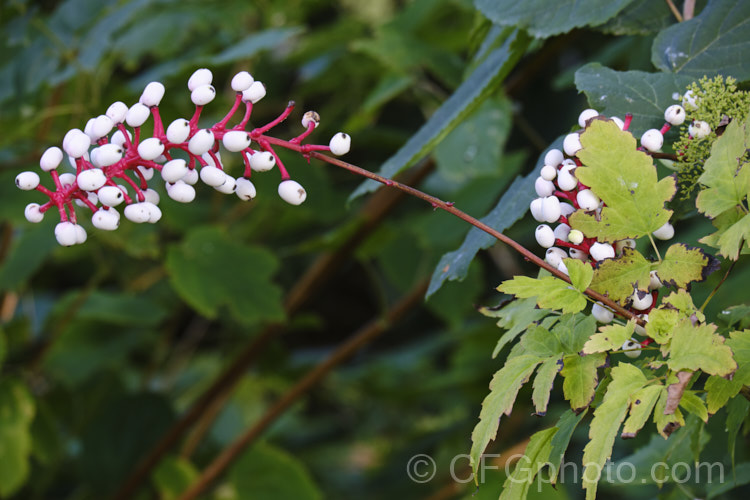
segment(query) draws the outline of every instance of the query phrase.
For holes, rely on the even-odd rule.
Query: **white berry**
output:
[[[190,128],[189,121],[185,119],[179,118],[170,123],[166,131],[166,137],[169,142],[178,144],[184,142],[188,139],[190,132]]]
[[[61,149],[53,146],[49,148],[44,152],[40,158],[40,166],[43,171],[50,171],[56,169],[60,164],[63,158],[63,153]]]
[[[191,101],[197,106],[203,106],[211,102],[215,98],[216,94],[215,88],[211,85],[203,85],[194,89],[191,93]]]
[[[554,234],[555,238],[564,241],[568,240],[569,233],[571,229],[569,225],[564,223],[560,223],[554,230]]]
[[[694,94],[692,90],[688,90],[683,96],[682,103],[685,109],[694,110],[698,108],[698,97]]]
[[[73,186],[76,181],[76,175],[72,173],[67,172],[59,175],[59,179],[60,183],[63,188]]]
[[[18,174],[15,179],[15,183],[18,188],[24,190],[33,190],[38,186],[40,182],[40,178],[38,174],[30,171],[26,171]]]
[[[580,230],[574,229],[568,232],[568,241],[573,244],[575,245],[579,245],[583,241],[584,237],[583,233]]]
[[[119,226],[120,218],[120,214],[113,208],[101,208],[92,215],[92,225],[98,229],[110,231],[116,230]]]
[[[583,128],[586,127],[586,122],[592,118],[599,115],[598,111],[594,109],[586,109],[579,114],[578,121],[579,126]]]
[[[553,246],[555,242],[555,238],[553,230],[546,224],[538,225],[535,231],[535,237],[538,244],[543,248],[549,248]]]
[[[549,196],[542,198],[542,202],[541,213],[544,221],[549,223],[556,222],[560,218],[561,212],[561,208],[559,199],[555,196]]]
[[[192,91],[199,87],[204,85],[208,85],[212,83],[212,72],[206,68],[202,68],[195,71],[191,76],[188,81],[187,85],[189,90]]]
[[[272,169],[276,163],[276,160],[272,153],[266,151],[261,152],[256,152],[249,156],[249,163],[251,167],[254,171],[262,172],[267,171]]]
[[[565,263],[561,260],[557,265],[557,268],[558,270],[566,275],[569,275],[569,272]]]
[[[226,175],[222,170],[218,168],[213,166],[208,165],[200,168],[200,179],[206,184],[213,187],[217,187],[222,185],[226,180]]]
[[[556,247],[549,247],[545,253],[545,261],[549,263],[552,266],[556,268],[561,261],[562,263],[562,259],[569,257],[566,252],[560,248]]]
[[[668,222],[662,226],[658,229],[652,233],[655,238],[662,240],[667,240],[671,239],[674,235],[674,227]]]
[[[666,122],[673,126],[678,126],[684,123],[686,116],[685,111],[683,107],[679,105],[671,105],[666,109],[664,114],[664,118]]]
[[[549,180],[546,180],[542,177],[538,177],[535,182],[535,189],[538,196],[543,197],[551,196],[556,189],[554,183]]]
[[[96,191],[105,185],[107,178],[103,170],[96,168],[92,168],[87,170],[84,170],[77,176],[76,181],[80,189],[87,191]]]
[[[658,275],[656,270],[652,270],[651,272],[650,270],[650,280],[649,285],[648,287],[650,291],[656,290],[662,287],[663,285]]]
[[[632,302],[632,308],[639,310],[643,310],[647,309],[651,307],[653,303],[653,296],[649,293],[636,290],[631,298]]]
[[[615,254],[615,251],[612,245],[605,243],[595,242],[589,250],[590,255],[594,260],[599,261],[610,258],[614,258]]]
[[[170,198],[176,201],[183,203],[188,203],[194,200],[195,196],[195,189],[190,185],[181,180],[171,185],[167,189],[167,193]]]
[[[640,356],[641,352],[641,344],[631,338],[630,340],[626,340],[623,344],[621,349],[623,350],[625,355],[630,358],[636,358]]]
[[[291,180],[284,180],[279,184],[278,193],[281,198],[288,203],[294,205],[299,205],[305,201],[307,193],[301,185],[295,181]]]
[[[90,137],[78,129],[73,129],[78,131],[78,133],[73,133],[69,138],[67,142],[63,144],[66,153],[73,158],[78,158],[83,157],[91,145],[91,141]]]
[[[142,126],[148,119],[150,114],[150,111],[148,107],[141,103],[137,103],[130,107],[127,113],[125,118],[126,122],[129,126],[134,128]]]
[[[101,115],[94,119],[91,128],[91,132],[95,140],[103,137],[109,134],[112,129],[114,125],[113,121],[107,114]]]
[[[707,137],[711,133],[711,129],[708,123],[704,121],[696,120],[688,127],[688,132],[690,136],[696,139],[701,139]]]
[[[609,119],[611,120],[617,125],[620,130],[624,130],[624,121],[618,117],[614,116],[613,116]]]
[[[329,143],[330,152],[337,156],[341,156],[349,152],[351,144],[351,138],[348,134],[341,132],[337,132],[331,139]]]
[[[542,208],[543,198],[535,198],[530,204],[530,211],[534,219],[538,222],[545,222],[542,213]]]
[[[563,144],[563,149],[565,153],[569,156],[574,156],[582,147],[580,140],[580,135],[577,133],[572,133],[567,135],[564,139]]]
[[[154,168],[146,167],[142,165],[140,165],[136,167],[136,168],[143,178],[147,181],[152,179],[154,174]]]
[[[653,152],[657,152],[661,149],[663,145],[664,139],[661,133],[658,129],[648,129],[642,136],[640,142],[643,147],[649,151]]]
[[[111,119],[114,124],[119,124],[124,122],[128,109],[127,105],[121,101],[117,101],[109,106],[105,114]]]
[[[560,204],[561,210],[561,215],[566,217],[573,213],[576,210],[574,206],[569,203],[565,202],[561,202]]]
[[[218,186],[214,186],[216,190],[224,194],[231,194],[235,192],[236,180],[231,176],[225,174],[225,179],[224,183]]]
[[[113,207],[121,204],[124,200],[124,195],[122,191],[118,186],[105,186],[100,188],[97,192],[98,197],[100,202],[105,206],[109,207]]]
[[[608,324],[612,322],[614,318],[614,314],[612,310],[604,306],[599,302],[595,302],[592,307],[592,315],[597,321],[601,323]]]
[[[91,160],[93,164],[99,167],[104,167],[112,165],[121,160],[124,152],[123,148],[113,143],[109,143],[98,147],[92,150],[91,155]]]
[[[582,261],[585,262],[588,260],[588,253],[577,249],[575,248],[570,248],[568,252],[571,258],[577,259]]]
[[[557,183],[559,188],[563,191],[570,191],[574,189],[578,186],[578,181],[572,172],[575,168],[575,166],[564,165],[560,170],[557,175]]]
[[[77,232],[76,225],[68,221],[57,223],[55,230],[55,236],[59,244],[63,246],[71,246],[77,244]]]
[[[262,99],[266,94],[266,90],[265,86],[262,82],[258,81],[254,81],[249,87],[242,92],[242,101],[256,103]]]
[[[194,185],[198,182],[199,178],[199,174],[198,169],[194,168],[190,169],[190,167],[181,180],[190,185]]]
[[[250,134],[244,131],[235,130],[227,132],[223,137],[222,142],[226,149],[231,152],[239,152],[249,147],[251,142]]]
[[[150,211],[147,205],[143,203],[133,203],[126,206],[124,210],[124,214],[126,218],[135,223],[144,223],[149,221],[150,217]]]
[[[235,75],[232,79],[231,84],[232,89],[236,92],[242,92],[250,87],[254,83],[254,78],[246,71],[241,71]]]
[[[141,158],[148,161],[157,159],[164,151],[165,147],[160,139],[153,137],[143,140],[138,146],[137,152]]]
[[[34,223],[38,223],[42,221],[44,217],[44,213],[40,211],[40,205],[36,203],[29,203],[25,208],[24,213],[25,217],[29,222]]]
[[[625,248],[635,249],[636,243],[634,239],[623,239],[625,240],[620,240],[615,243],[615,250],[618,255],[622,254]]]
[[[553,166],[549,165],[544,165],[541,170],[540,173],[541,178],[545,180],[550,181],[554,180],[557,175],[557,168]]]
[[[165,88],[163,84],[159,82],[150,82],[145,88],[141,96],[140,97],[139,102],[149,107],[158,106],[163,98],[165,92]]]
[[[126,140],[126,136],[121,130],[115,131],[110,140],[110,143],[123,147],[129,141],[132,140],[132,134],[126,130],[127,137],[128,141]]]
[[[174,159],[162,165],[161,176],[164,181],[171,183],[173,183],[183,178],[188,170],[187,162],[183,159]]]
[[[558,149],[550,149],[546,154],[544,158],[544,164],[556,167],[561,164],[564,158],[562,151]]]
[[[591,189],[585,189],[578,192],[576,196],[576,200],[580,208],[584,210],[594,210],[599,207],[600,199]]]
[[[241,200],[246,201],[252,200],[256,195],[256,189],[252,182],[248,179],[243,177],[236,179],[235,193]]]
[[[196,132],[190,140],[188,144],[189,152],[195,155],[201,155],[209,151],[214,146],[215,140],[213,132],[209,129],[203,129]]]

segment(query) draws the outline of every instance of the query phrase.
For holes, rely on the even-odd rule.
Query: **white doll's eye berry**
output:
[[[156,204],[146,201],[140,203],[147,211],[149,215],[147,222],[151,223],[155,223],[159,221],[162,216],[162,212],[160,208]]]
[[[674,227],[668,222],[662,226],[658,229],[652,233],[655,238],[662,240],[667,240],[671,239],[674,235]]]
[[[110,207],[114,207],[120,205],[124,200],[124,195],[122,191],[119,187],[115,186],[105,186],[100,188],[97,192],[98,197],[100,202],[105,206]]]
[[[653,303],[653,298],[651,294],[646,292],[640,291],[635,291],[631,298],[632,302],[632,308],[639,310],[645,310],[651,307]]]
[[[110,140],[110,143],[124,148],[126,142],[125,135],[119,130],[115,131]],[[128,140],[132,140],[132,134],[126,130]]]
[[[587,211],[594,210],[599,207],[600,199],[591,189],[585,189],[578,192],[576,196],[576,200],[580,208]]]
[[[294,205],[299,205],[306,200],[306,192],[300,184],[292,180],[284,180],[279,184],[278,193],[281,198],[288,203]]]
[[[592,307],[592,315],[597,321],[601,323],[608,324],[612,322],[614,318],[614,313],[608,308],[604,306],[599,302],[595,302]]]
[[[557,265],[557,268],[558,270],[566,275],[569,275],[569,272],[565,263],[561,260]]]
[[[29,203],[25,208],[24,213],[25,217],[29,222],[34,223],[38,223],[42,221],[44,217],[44,213],[40,211],[40,205],[36,203]]]
[[[563,241],[568,241],[568,237],[571,230],[569,225],[564,223],[560,223],[557,227],[556,226],[553,232],[556,239],[559,239]]]
[[[611,244],[605,243],[595,242],[591,247],[589,251],[591,256],[594,260],[599,261],[609,258],[614,258],[615,255],[615,251]]]
[[[581,128],[586,127],[586,122],[592,118],[599,115],[598,111],[594,109],[586,109],[580,113],[578,119],[578,123]]]
[[[618,255],[622,254],[625,248],[635,249],[636,243],[634,239],[623,239],[625,240],[620,240],[615,243],[615,250]]]
[[[144,223],[149,221],[150,217],[150,212],[148,206],[145,205],[145,203],[133,203],[126,206],[123,212],[126,218],[131,221],[135,223]]]
[[[568,257],[567,253],[563,250],[557,247],[549,247],[545,253],[545,261],[549,263],[553,267],[557,268],[558,265],[563,259]]]
[[[542,177],[538,177],[535,182],[535,189],[538,196],[543,197],[551,196],[554,192],[556,188],[552,181],[546,180]]]
[[[232,79],[231,84],[231,88],[236,92],[242,92],[250,87],[254,82],[254,78],[246,71],[241,71],[235,75]]]
[[[666,122],[673,126],[678,126],[685,122],[686,115],[685,111],[683,107],[679,105],[671,105],[666,109],[664,114],[664,118]]]
[[[244,201],[249,201],[256,197],[256,188],[250,180],[243,177],[236,179],[236,183],[235,192],[240,199]]]
[[[76,179],[79,188],[86,191],[95,191],[104,186],[107,180],[105,173],[100,168],[92,168],[81,172]]]
[[[59,244],[63,246],[74,246],[77,242],[77,232],[76,225],[68,221],[57,223],[55,230],[55,236]]]
[[[583,233],[579,230],[575,229],[570,230],[568,236],[568,241],[573,244],[575,245],[579,245],[583,241],[584,237]]]
[[[174,159],[164,164],[161,171],[161,176],[163,180],[170,183],[174,183],[183,178],[189,169],[185,160],[181,159]]]
[[[218,151],[212,155],[205,152],[201,157],[207,162],[207,165],[217,167],[223,170],[223,165],[221,159],[221,155],[219,151]],[[219,160],[217,165],[216,160]]]
[[[146,167],[142,165],[140,165],[136,167],[137,170],[146,181],[148,181],[152,179],[154,174],[154,168]]]
[[[117,101],[110,105],[107,110],[105,114],[109,117],[114,124],[119,124],[124,122],[128,109],[127,105],[123,102]]]
[[[661,281],[658,276],[657,271],[653,270],[654,271],[650,271],[650,280],[649,285],[648,287],[650,291],[656,290],[662,287],[663,285]]]
[[[88,135],[77,129],[74,129],[69,137],[67,142],[63,146],[66,153],[73,158],[79,158],[83,157],[91,145],[91,141]],[[77,130],[77,133],[73,132]]]
[[[91,160],[94,165],[100,167],[104,167],[112,165],[121,160],[124,152],[123,148],[113,143],[105,144],[96,148],[91,151]]]
[[[621,348],[625,355],[630,358],[636,358],[640,356],[641,352],[641,344],[631,338],[630,340],[626,340],[623,344]]]
[[[624,121],[618,117],[614,116],[613,116],[609,118],[612,121],[617,125],[620,130],[624,130],[625,124],[624,126]]]
[[[549,165],[553,167],[556,167],[560,165],[564,159],[563,153],[558,149],[551,149],[545,154],[544,163],[545,165]]]
[[[169,124],[166,131],[166,137],[169,142],[178,144],[182,143],[188,139],[190,132],[190,128],[189,121],[180,117]]]
[[[304,114],[301,120],[301,123],[304,128],[308,128],[312,122],[316,128],[320,123],[320,115],[316,112],[311,110],[304,113]]]
[[[120,215],[114,208],[101,208],[92,215],[92,225],[98,229],[102,230],[111,231],[115,230],[119,227]]]
[[[203,85],[196,88],[192,91],[191,96],[191,101],[197,106],[203,106],[213,101],[216,95],[215,88],[211,85]]]
[[[204,85],[211,85],[213,76],[212,73],[208,68],[202,68],[197,70],[193,73],[189,79],[187,84],[188,88],[191,92],[197,88]]]
[[[566,217],[573,213],[577,209],[570,204],[565,202],[561,202],[560,204],[561,210],[561,215]]]
[[[148,107],[140,103],[137,103],[130,107],[126,115],[125,119],[127,124],[131,127],[136,128],[142,126],[148,119],[150,115],[150,111]]]
[[[276,160],[272,153],[266,151],[261,152],[257,152],[249,156],[249,163],[253,171],[264,172],[270,170],[275,166]]]
[[[553,230],[546,224],[538,225],[535,231],[535,237],[538,244],[543,248],[549,248],[553,246],[555,242],[555,238]]]
[[[188,203],[193,201],[195,197],[195,189],[190,185],[181,180],[167,187],[167,193],[170,198],[178,202],[184,203]]]
[[[94,119],[91,126],[91,130],[92,136],[95,140],[105,136],[109,134],[112,129],[114,124],[111,118],[105,114],[106,115],[101,115]]]
[[[93,192],[87,192],[86,197],[89,202],[94,205],[98,205],[98,196]],[[83,207],[87,206],[82,199],[75,199],[74,201],[77,206]]]
[[[153,137],[143,140],[138,146],[138,154],[142,159],[147,161],[154,160],[160,156],[164,152],[165,146],[158,138]]]
[[[144,195],[145,201],[154,205],[158,205],[160,201],[160,197],[158,193],[153,189],[149,188],[144,191]]]
[[[589,253],[579,250],[575,248],[570,248],[568,252],[570,257],[576,259],[580,260],[583,262],[587,262]]]
[[[329,146],[331,153],[337,156],[341,156],[348,153],[350,149],[351,145],[351,138],[347,133],[339,132],[330,139]]]
[[[551,181],[555,179],[557,175],[557,168],[553,166],[549,165],[544,165],[541,170],[540,173],[541,178],[548,181]]]
[[[236,180],[231,176],[225,174],[225,179],[224,183],[220,185],[215,187],[214,189],[224,194],[231,194],[235,192],[236,184]]]
[[[183,176],[182,181],[191,186],[196,184],[200,180],[198,169],[194,168],[188,170],[186,174]]]
[[[535,198],[530,204],[530,211],[534,219],[538,222],[545,222],[542,213],[542,208],[543,198]]]
[[[244,131],[237,130],[228,132],[223,136],[222,141],[223,144],[226,149],[231,152],[239,152],[249,147],[251,142],[250,134]]]
[[[218,168],[213,166],[208,165],[200,168],[200,179],[206,184],[212,187],[217,187],[222,185],[226,180],[227,175],[222,170]]]
[[[53,146],[49,148],[44,152],[40,158],[40,166],[43,171],[50,171],[55,169],[59,166],[62,161],[63,157],[63,153],[61,149]]]
[[[141,96],[140,97],[139,102],[149,107],[158,106],[163,98],[165,92],[165,88],[163,84],[155,81],[156,82],[150,82],[145,88]]]
[[[561,209],[560,202],[558,198],[554,196],[543,197],[542,200],[541,214],[544,221],[549,223],[556,222],[559,218],[561,214]]]
[[[262,99],[266,94],[266,90],[265,86],[262,82],[258,81],[254,81],[249,87],[242,92],[242,101],[256,103]]]
[[[59,180],[63,188],[73,186],[76,182],[76,175],[72,173],[67,172],[59,175]]]
[[[688,127],[688,132],[690,136],[696,139],[701,139],[707,137],[711,133],[711,129],[708,123],[704,121],[696,120]]]
[[[648,129],[642,136],[640,142],[643,147],[649,151],[654,152],[661,150],[664,141],[663,136],[658,129]]]
[[[214,146],[215,140],[213,132],[209,129],[201,129],[195,133],[188,143],[189,152],[195,155],[202,155],[210,150]]]
[[[635,328],[635,333],[639,334],[640,335],[646,335],[646,332],[644,327],[636,323]],[[649,314],[643,313],[645,314],[641,314],[637,315],[637,317],[647,323],[648,323],[649,319]]]
[[[580,140],[580,135],[577,133],[572,133],[567,135],[564,139],[563,144],[563,149],[565,153],[569,156],[574,156],[582,147]]]
[[[18,188],[24,190],[33,190],[39,185],[40,181],[39,175],[34,172],[26,171],[18,174],[15,179],[15,183]]]
[[[560,170],[557,175],[557,183],[559,188],[563,191],[570,191],[574,189],[578,186],[578,181],[572,172],[575,168],[575,166],[565,165]]]
[[[83,226],[76,224],[74,224],[75,236],[75,240],[76,238],[75,244],[81,244],[85,242],[87,238],[87,234]]]

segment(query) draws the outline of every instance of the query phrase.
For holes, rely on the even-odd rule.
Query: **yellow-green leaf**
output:
[[[708,413],[712,415],[727,404],[728,401],[739,393],[743,386],[743,384],[735,380],[728,380],[722,377],[716,376],[711,376],[706,381],[704,386],[707,396],[706,400]]]
[[[585,295],[566,282],[554,277],[548,276],[537,279],[524,276],[518,276],[503,282],[497,289],[501,292],[514,295],[521,298],[535,297],[538,307],[548,309],[560,309],[564,313],[574,313],[583,310],[587,304]]]
[[[4,498],[9,497],[21,488],[27,480],[30,468],[29,459],[32,448],[32,439],[30,428],[35,412],[34,400],[25,385],[16,379],[5,377],[0,382],[0,495]]]
[[[672,414],[665,414],[666,405],[669,398],[667,387],[663,387],[654,410],[654,422],[660,435],[666,439],[677,429],[685,425],[685,420],[679,408],[677,408]]]
[[[618,349],[622,346],[625,341],[631,338],[634,332],[635,325],[635,321],[630,321],[624,325],[615,324],[611,325],[603,326],[599,328],[599,333],[592,335],[583,348],[584,354],[589,354],[601,352],[605,352]]]
[[[701,249],[693,247],[689,247],[681,242],[670,246],[665,255],[657,270],[657,275],[663,284],[678,288],[685,288],[690,282],[697,281],[703,281],[713,272],[719,268],[719,261],[707,254]]]
[[[704,401],[692,391],[685,391],[680,400],[679,406],[688,412],[698,416],[702,421],[707,422],[708,420],[708,412]]]
[[[726,345],[723,337],[715,333],[717,326],[712,324],[695,325],[688,319],[682,319],[676,326],[670,343],[668,365],[670,369],[676,372],[684,370],[691,371],[701,370],[711,375],[728,376],[737,369],[737,364],[734,360],[732,350]]]
[[[631,397],[630,414],[624,424],[621,436],[623,439],[634,438],[652,414],[653,409],[662,392],[663,386],[659,385],[651,385],[643,388],[638,391]]]
[[[599,267],[595,270],[591,288],[599,293],[607,295],[613,300],[618,301],[623,300],[631,296],[636,288],[640,290],[647,290],[650,278],[651,263],[647,260],[637,251],[626,248],[621,256],[614,259],[607,259],[600,263]]]
[[[595,391],[598,384],[598,374],[597,369],[606,363],[606,355],[600,353],[583,356],[576,354],[568,355],[563,358],[563,367],[560,373],[564,377],[563,390],[565,398],[570,401],[571,407],[574,411],[580,411],[588,406],[594,398]]]
[[[555,377],[562,367],[562,357],[551,358],[543,362],[539,368],[533,382],[533,386],[532,401],[534,404],[536,414],[542,416],[546,414],[549,399]]]
[[[564,262],[568,270],[572,285],[579,291],[584,292],[589,286],[592,280],[594,271],[590,264],[582,262],[581,260],[575,259],[565,259]]]
[[[538,432],[532,435],[526,448],[522,459],[518,461],[513,472],[507,478],[503,486],[503,490],[500,496],[500,500],[510,500],[525,499],[537,473],[549,462],[551,450],[551,441],[558,430],[555,426]]]

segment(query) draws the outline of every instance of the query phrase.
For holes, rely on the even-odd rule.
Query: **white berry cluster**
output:
[[[586,109],[579,115],[578,122],[581,129],[566,136],[563,142],[563,150],[551,149],[545,154],[543,166],[535,183],[537,198],[530,203],[530,211],[535,220],[541,223],[535,230],[536,242],[546,250],[545,261],[567,275],[569,273],[563,259],[574,258],[595,266],[598,262],[621,255],[624,248],[635,248],[635,240],[625,239],[612,244],[585,237],[580,230],[572,229],[568,223],[568,216],[577,210],[600,212],[604,204],[596,193],[576,179],[576,169],[583,164],[575,155],[581,149],[580,134],[593,119],[608,119],[616,123],[621,130],[627,130],[633,117],[629,114],[623,120],[617,117],[605,117],[593,109]],[[663,135],[670,127],[682,124],[685,119],[685,111],[680,105],[672,105],[665,111],[666,124],[660,129],[649,129],[640,138],[640,149],[653,153],[660,151],[664,141]],[[649,311],[653,308],[658,289],[663,285],[656,274],[651,272],[650,294],[636,289],[628,302],[628,309],[647,320]],[[610,323],[614,317],[613,311],[601,304],[596,302],[592,308],[592,314],[599,322]],[[674,227],[668,222],[652,234],[655,238],[665,240],[674,236]],[[629,356],[639,356],[641,344],[634,341],[628,341],[622,350]]]
[[[38,173],[29,171],[18,174],[15,184],[22,190],[38,190],[49,198],[44,204],[32,203],[25,208],[25,216],[30,222],[39,223],[50,208],[56,208],[61,219],[54,232],[60,245],[69,246],[85,242],[87,232],[78,222],[75,206],[92,211],[91,224],[100,230],[114,230],[119,226],[120,213],[116,207],[124,205],[122,213],[134,223],[156,223],[161,217],[159,194],[147,184],[158,172],[165,183],[167,195],[176,202],[189,203],[196,197],[195,185],[199,180],[225,194],[235,193],[241,200],[252,200],[257,192],[250,179],[253,172],[269,171],[276,166],[280,172],[279,197],[294,206],[305,201],[307,194],[304,188],[290,176],[273,147],[295,150],[308,159],[313,151],[327,151],[337,155],[347,154],[351,144],[350,136],[342,132],[335,134],[328,145],[303,144],[304,139],[320,124],[320,115],[310,110],[301,119],[304,132],[288,141],[271,136],[266,133],[287,118],[295,107],[292,101],[280,116],[263,126],[247,130],[253,106],[266,95],[266,87],[245,71],[236,74],[230,84],[236,96],[233,106],[222,120],[208,128],[198,127],[202,109],[216,97],[211,70],[203,68],[194,72],[187,83],[196,110],[190,119],[178,118],[165,126],[158,107],[165,93],[165,87],[159,82],[148,83],[136,104],[130,106],[118,101],[109,106],[105,113],[89,120],[83,129],[72,129],[65,134],[61,147],[50,147],[41,155],[40,168],[51,175],[53,185],[51,189],[41,184]],[[226,173],[222,165],[220,147],[226,151],[242,154],[244,175],[236,178]],[[153,121],[152,137],[143,137],[143,126],[151,117]],[[242,107],[245,113],[235,126],[227,125]],[[73,168],[70,172],[61,172],[65,157]]]

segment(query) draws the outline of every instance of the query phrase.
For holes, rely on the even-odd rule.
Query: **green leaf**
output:
[[[703,400],[692,391],[684,391],[680,400],[679,406],[689,413],[695,415],[704,422],[708,422],[708,417],[709,417],[706,406]]]
[[[485,59],[428,120],[407,142],[402,148],[382,165],[378,173],[387,178],[391,178],[404,169],[409,167],[428,154],[454,129],[477,108],[480,103],[498,87],[525,52],[531,39],[524,32],[516,30],[500,48],[496,49]],[[377,182],[368,179],[352,193],[350,200],[374,191],[381,185]]]
[[[54,231],[52,224],[45,222],[38,225],[24,229],[13,242],[8,255],[4,258],[0,272],[0,290],[19,290],[40,267],[58,245],[53,235]]]
[[[566,410],[559,419],[556,425],[558,431],[553,437],[551,441],[551,448],[550,457],[551,471],[550,480],[551,484],[555,484],[557,480],[564,457],[566,451],[573,433],[577,426],[587,414],[588,408],[577,414],[571,410]]]
[[[563,367],[560,373],[564,378],[563,390],[565,398],[570,401],[571,407],[574,411],[579,412],[590,404],[593,400],[598,383],[598,374],[597,369],[605,365],[606,361],[606,355],[598,353],[584,356],[574,354],[563,357]]]
[[[0,496],[9,497],[18,490],[26,483],[29,473],[29,459],[32,448],[32,440],[30,429],[35,412],[35,404],[32,396],[24,384],[14,378],[4,377],[0,380],[0,465]]]
[[[0,370],[2,368],[3,363],[7,354],[7,342],[5,334],[2,328],[0,326]]]
[[[538,356],[528,355],[522,355],[509,359],[501,369],[495,373],[490,384],[490,392],[483,401],[478,423],[472,433],[472,445],[470,457],[473,470],[475,475],[481,462],[481,457],[490,440],[495,439],[497,432],[500,418],[503,414],[509,415],[512,410],[519,389],[529,378],[536,367],[541,361]]]
[[[659,385],[652,385],[643,388],[633,394],[629,410],[630,414],[624,424],[621,436],[623,439],[634,438],[650,417],[655,406],[663,390],[663,386]]]
[[[633,335],[635,326],[635,321],[630,321],[624,325],[620,325],[616,324],[600,327],[600,332],[592,336],[586,343],[583,348],[583,354],[589,354],[620,349],[625,341],[630,339]]]
[[[247,451],[232,466],[229,473],[230,480],[239,498],[251,498],[259,500],[272,500],[284,498],[292,498],[302,500],[315,500],[323,498],[322,493],[300,461],[292,455],[276,447],[261,442]]]
[[[247,326],[265,320],[280,320],[284,318],[281,289],[271,282],[271,277],[278,267],[278,260],[268,250],[247,246],[231,238],[215,228],[198,228],[189,232],[183,242],[170,248],[167,255],[166,266],[172,286],[180,296],[201,314],[209,318],[216,318],[222,307],[227,307],[235,320]]]
[[[224,64],[242,60],[246,60],[254,56],[261,51],[277,49],[281,45],[289,42],[291,38],[301,34],[304,30],[300,27],[289,27],[280,29],[270,29],[250,34],[241,40],[227,47],[220,54],[212,55],[208,61],[213,65]]]
[[[631,364],[621,363],[611,370],[612,381],[608,387],[601,405],[595,410],[589,433],[590,442],[584,447],[583,461],[584,469],[582,480],[587,500],[595,500],[597,485],[605,463],[611,456],[615,438],[626,415],[633,395],[648,382],[642,370]]]
[[[537,415],[542,416],[546,414],[548,403],[554,380],[562,366],[562,357],[551,358],[543,362],[539,368],[533,382],[532,402],[534,403],[535,411]]]
[[[551,441],[559,429],[553,427],[537,432],[532,435],[524,452],[524,456],[517,462],[513,472],[508,477],[503,486],[503,490],[499,498],[501,500],[506,500],[525,499],[534,480],[537,474],[549,461],[551,450]]]
[[[512,124],[512,111],[510,101],[506,98],[488,98],[464,121],[455,128],[435,149],[435,158],[439,172],[450,182],[461,183],[477,177],[497,175],[502,167],[501,160],[502,152]]]
[[[160,500],[176,500],[200,475],[198,469],[188,460],[182,457],[166,456],[159,464],[153,474],[153,479],[154,485],[159,494]]]
[[[734,374],[732,379],[744,385],[750,385],[750,330],[730,332],[730,338],[726,340],[726,345],[730,347],[734,355],[734,358],[738,365],[738,369]]]
[[[558,337],[550,332],[547,328],[537,325],[529,328],[522,338],[520,343],[523,348],[523,353],[533,355],[542,358],[556,357],[565,351]]]
[[[593,290],[605,295],[616,301],[621,301],[633,295],[635,289],[647,291],[650,280],[651,263],[638,252],[629,248],[625,248],[622,255],[613,259],[607,259],[601,262],[595,271],[591,286]]]
[[[583,310],[587,304],[585,295],[577,290],[568,283],[555,277],[548,276],[536,279],[524,276],[517,276],[510,280],[504,281],[497,289],[501,292],[514,295],[521,298],[535,297],[538,307],[548,309],[561,309],[563,313],[574,313]]]
[[[606,33],[617,35],[647,35],[658,32],[672,24],[674,19],[673,15],[666,2],[653,2],[653,0],[636,0],[632,2],[618,15],[605,24],[598,28]]]
[[[475,6],[494,23],[503,26],[516,26],[524,28],[538,38],[545,38],[570,31],[575,28],[587,26],[598,26],[610,20],[629,4],[633,0],[614,0],[606,2],[602,2],[595,0],[559,0],[551,4],[544,0],[527,0],[520,2],[509,0],[475,0]]]
[[[706,381],[704,388],[707,394],[706,400],[708,413],[712,415],[727,404],[728,401],[739,393],[744,384],[734,380],[728,380],[722,377],[716,376],[710,376]]]
[[[694,78],[686,76],[667,73],[650,73],[639,71],[619,72],[595,63],[589,63],[575,72],[575,84],[579,92],[584,92],[591,106],[606,116],[616,116],[623,118],[628,112],[634,116],[629,130],[638,137],[648,129],[661,126],[664,122],[664,109],[675,102],[671,96],[675,93],[682,94]],[[653,10],[655,2],[648,0],[648,9]]]
[[[657,275],[664,285],[679,288],[684,288],[691,282],[695,281],[699,282],[704,280],[719,267],[719,262],[700,248],[689,247],[681,242],[670,246],[667,251],[657,269]]]
[[[710,500],[730,491],[733,489],[750,483],[750,462],[746,462],[737,465],[734,470],[734,476],[725,481],[713,481],[709,484],[706,485],[707,499]]]
[[[668,387],[662,387],[662,390],[654,410],[654,423],[656,424],[658,433],[666,440],[671,434],[681,427],[685,425],[685,420],[679,408],[674,411],[674,413],[668,414],[665,413],[666,406],[669,399]]]
[[[589,286],[592,280],[594,272],[593,268],[587,263],[585,263],[578,259],[564,259],[564,262],[568,270],[572,285],[579,291],[584,292]]]
[[[496,357],[506,344],[514,340],[520,333],[524,331],[533,323],[542,319],[549,314],[549,311],[537,308],[536,301],[532,298],[525,299],[516,299],[509,302],[500,309],[496,310],[495,309],[481,308],[480,312],[485,315],[491,317],[499,317],[497,324],[499,328],[508,329],[500,338],[492,354],[492,358]]]
[[[711,0],[699,15],[690,20],[676,24],[662,31],[654,41],[652,49],[652,61],[655,66],[663,71],[688,75],[696,79],[706,75],[721,74],[734,77],[741,81],[750,79],[750,63],[743,56],[750,48],[750,40],[747,36],[747,32],[750,27],[750,4],[742,1],[722,0]]]
[[[712,324],[694,325],[689,319],[683,319],[676,326],[670,343],[668,365],[670,369],[676,372],[685,370],[690,371],[701,370],[710,375],[728,376],[737,369],[737,364],[733,358],[732,350],[725,343],[723,337],[715,333],[717,326]]]
[[[77,313],[77,319],[84,320],[101,321],[111,325],[130,325],[151,326],[159,324],[166,316],[167,312],[152,296],[144,295],[137,296],[127,293],[119,293],[97,290],[90,293],[86,300],[81,306]],[[78,298],[74,296],[70,296],[71,302]]]
[[[571,215],[570,222],[571,227],[579,229],[587,236],[610,242],[627,238],[636,238],[650,234],[664,225],[673,212],[664,208],[666,202],[672,198],[676,191],[675,178],[669,177],[658,180],[656,169],[651,158],[643,152],[637,150],[637,143],[632,134],[621,130],[613,121],[593,120],[580,137],[582,147],[576,155],[585,165],[576,169],[576,177],[584,184],[590,187],[606,204],[599,219],[580,210]]]
[[[727,410],[726,428],[728,449],[731,459],[734,468],[735,463],[735,452],[737,436],[742,425],[750,411],[750,401],[742,397],[734,397],[729,403]]]

